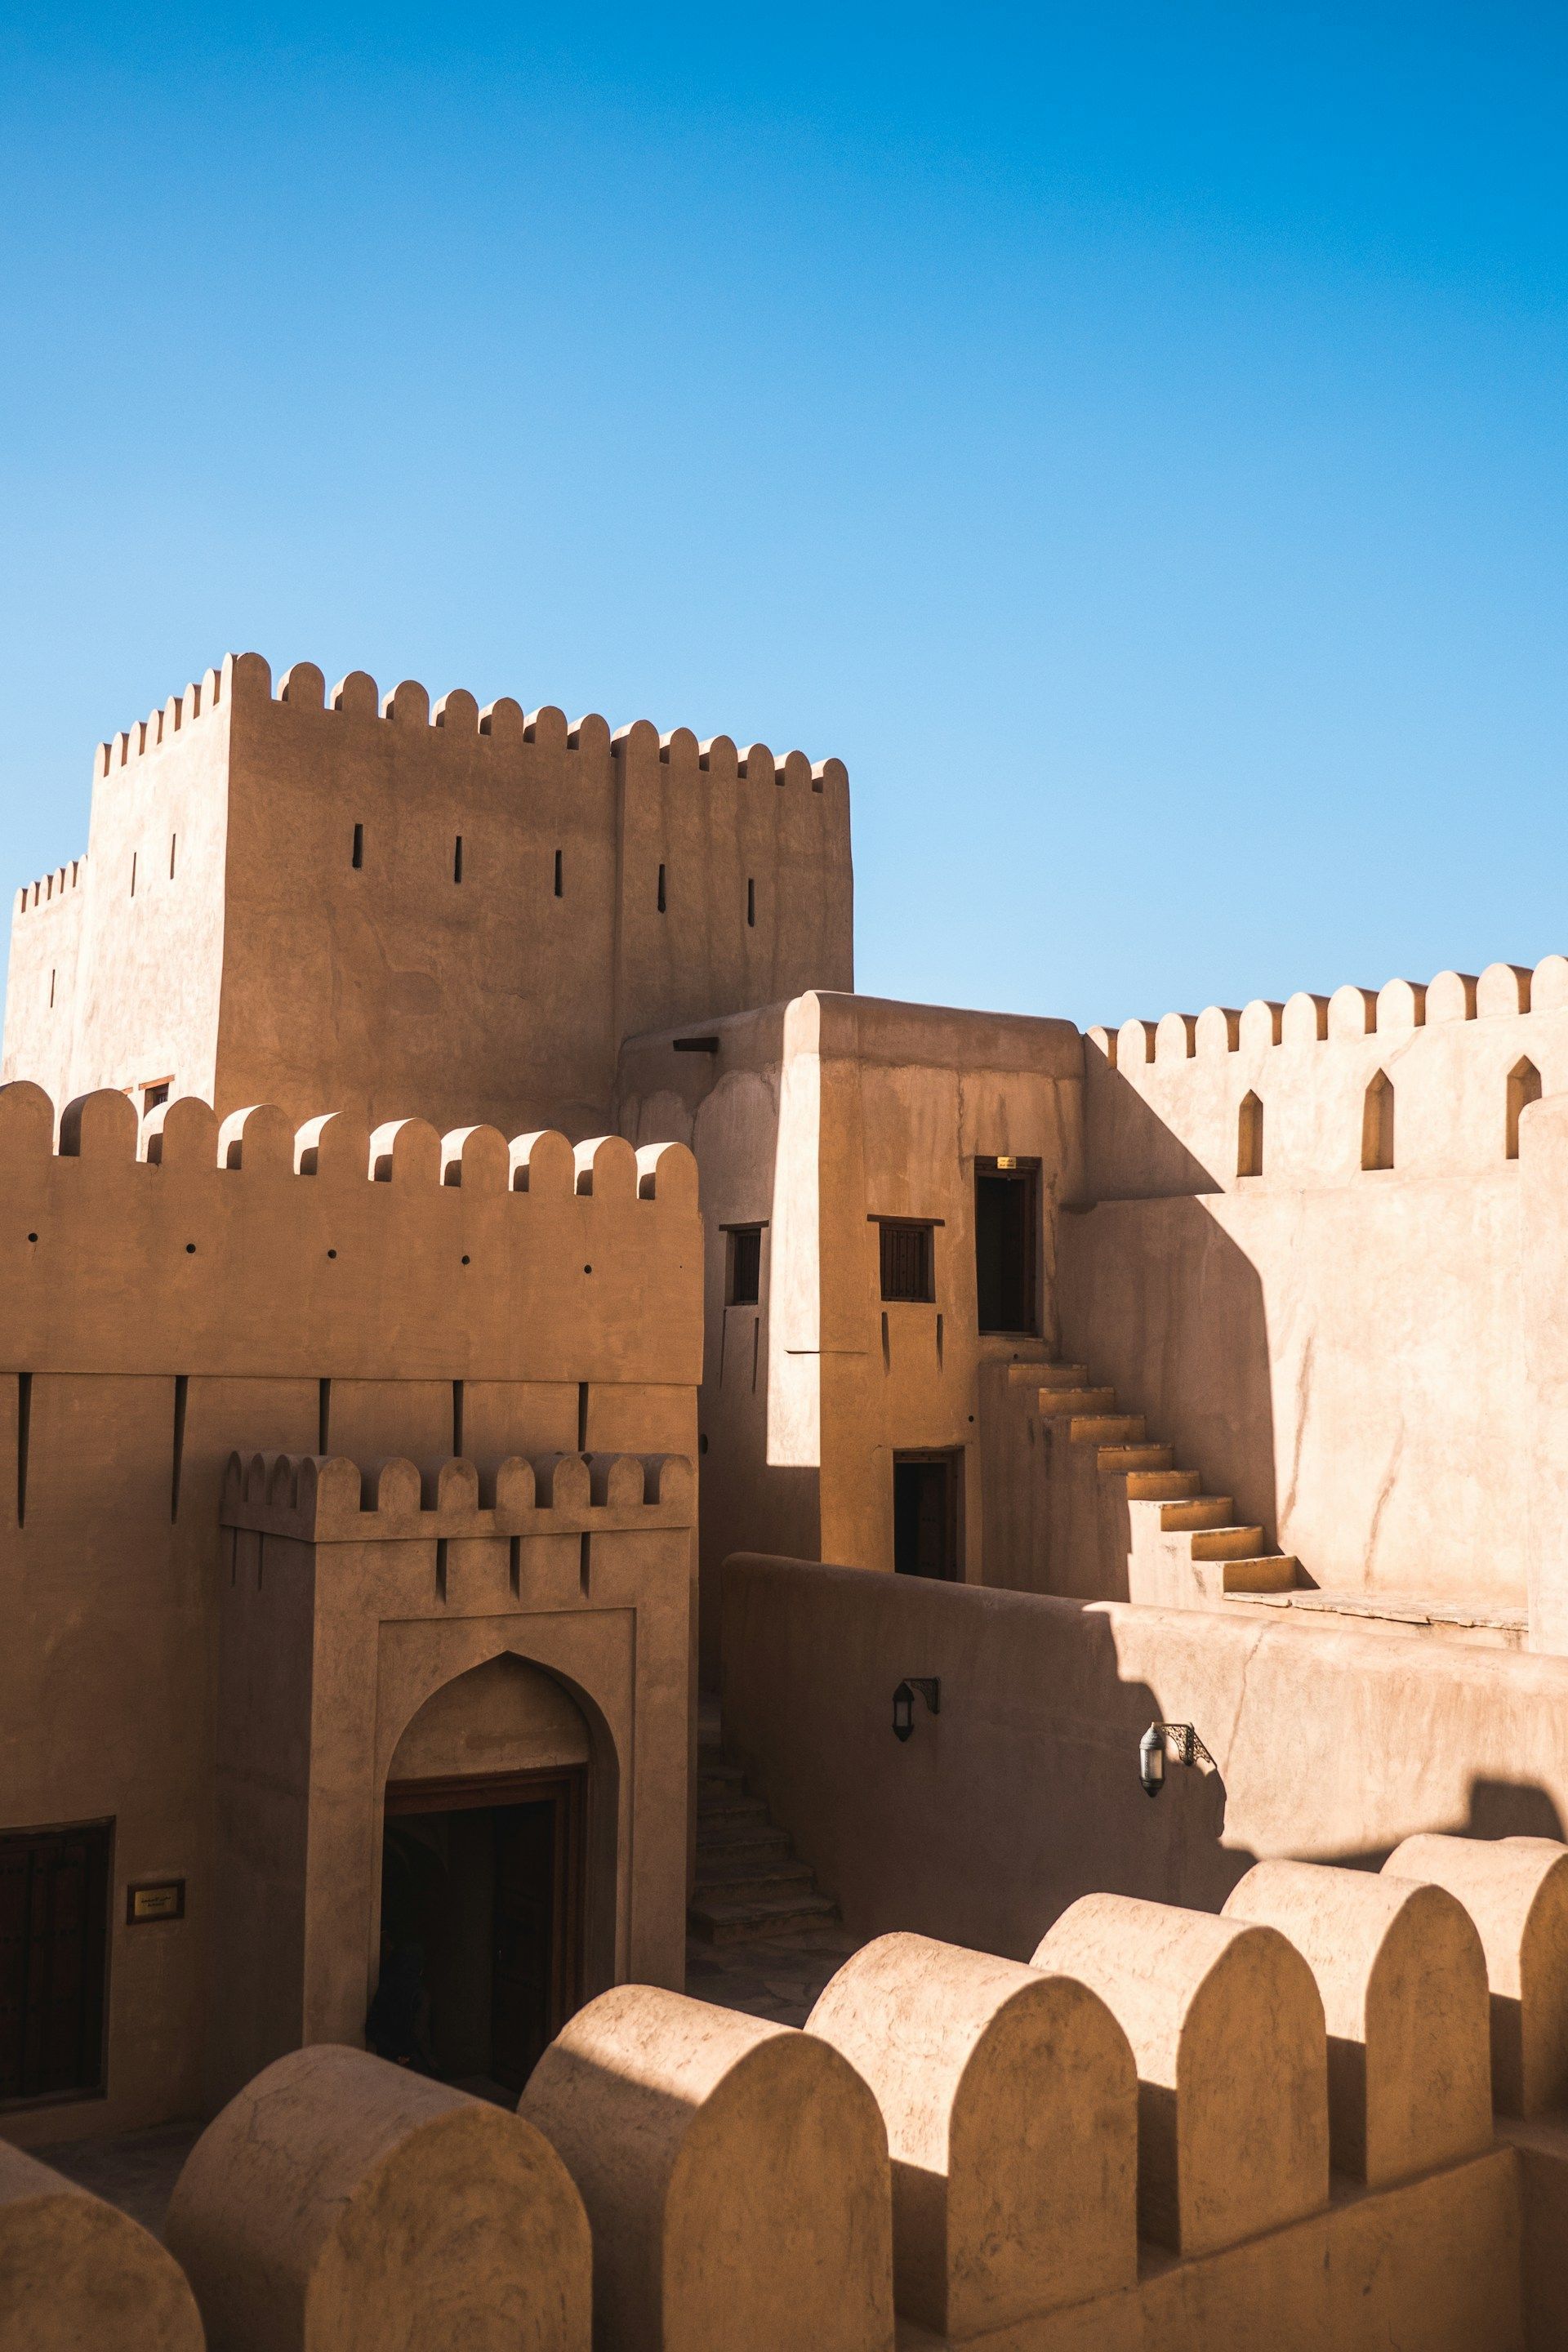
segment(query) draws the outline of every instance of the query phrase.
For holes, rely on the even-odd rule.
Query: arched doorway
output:
[[[388,2056],[406,2058],[468,2089],[517,2095],[541,2053],[582,1998],[584,1850],[592,1748],[589,1726],[570,1693],[542,1670],[508,1654],[475,1668],[434,1693],[405,1729],[394,1754],[386,1785],[382,1858],[380,1980],[368,2038]]]

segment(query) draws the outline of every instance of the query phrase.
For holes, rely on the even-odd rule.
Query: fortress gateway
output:
[[[0,2345],[816,2352],[1280,2347],[1512,2352],[1568,2340],[1568,959],[1090,1029],[856,996],[847,777],[838,761],[397,688],[243,656],[100,750],[87,853],[18,894],[12,926],[0,1118]],[[775,1938],[837,1916],[851,1953],[800,2031],[686,1997],[687,1942]],[[29,2151],[206,2117],[159,2242]],[[428,2043],[413,2069],[366,2053],[366,2017],[416,1956]]]

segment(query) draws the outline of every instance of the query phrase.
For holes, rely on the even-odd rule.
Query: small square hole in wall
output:
[[[169,1101],[173,1082],[171,1077],[147,1084],[142,1088],[142,1108],[143,1114]]]

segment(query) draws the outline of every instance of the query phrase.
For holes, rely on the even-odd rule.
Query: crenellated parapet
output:
[[[232,654],[149,716],[99,746],[94,776],[103,780],[161,749],[221,708],[252,710],[269,704],[286,706],[292,715],[316,714],[353,726],[370,722],[401,730],[399,742],[416,735],[437,755],[473,748],[502,756],[520,746],[644,759],[711,775],[718,782],[756,781],[822,793],[847,789],[847,770],[837,758],[813,761],[798,750],[776,754],[762,742],[740,746],[725,734],[701,740],[687,728],[661,731],[646,719],[615,728],[595,712],[570,720],[563,709],[546,703],[530,710],[510,695],[482,705],[466,689],[453,688],[436,698],[417,680],[405,680],[384,691],[365,671],[350,671],[328,689],[323,671],[310,661],[296,662],[273,684],[271,667],[259,654]]]
[[[62,902],[80,888],[85,882],[88,860],[85,856],[69,861],[45,877],[21,887],[17,894],[14,911],[19,917],[31,910]]]
[[[1560,2039],[1568,1986],[1539,1951],[1541,1887],[1568,1847],[1416,1839],[1381,1875],[1292,1863],[1258,1864],[1218,1916],[1102,1894],[1071,1906],[1027,1965],[909,1934],[879,1937],[845,1963],[800,2031],[633,1982],[587,2002],[543,2053],[513,2116],[347,2048],[303,2048],[261,2072],[207,2127],[174,2190],[168,2235],[214,2341],[228,2342],[243,2309],[247,2342],[325,2347],[346,2340],[394,2263],[409,2308],[439,2308],[466,2345],[522,2340],[563,2352],[721,2342],[727,2352],[889,2352],[892,2345],[1047,2352],[1092,2345],[1283,2343],[1297,2352],[1544,2348],[1568,2281],[1558,2215],[1568,2181],[1568,2135],[1555,2120],[1495,2127],[1488,2088],[1487,1994],[1523,2000],[1531,2039]],[[89,2251],[79,2231],[67,2260],[108,2280],[133,2248]]]
[[[5,1358],[16,1370],[177,1368],[191,1374],[257,1366],[323,1377],[397,1364],[400,1377],[569,1379],[698,1377],[701,1347],[696,1169],[690,1151],[679,1143],[634,1147],[614,1134],[573,1142],[543,1129],[510,1139],[484,1125],[440,1132],[418,1118],[390,1121],[373,1130],[342,1113],[295,1123],[275,1106],[255,1105],[223,1118],[193,1096],[160,1105],[142,1119],[126,1095],[106,1088],[68,1102],[58,1116],[42,1089],[21,1080],[0,1088],[0,1268],[9,1301]]]
[[[300,661],[278,677],[258,653],[238,653],[97,751],[89,861],[20,894],[32,925],[13,924],[5,1068],[72,1094],[102,1087],[203,1094],[224,1112],[263,1098],[284,1102],[296,1120],[321,1100],[358,1108],[374,1127],[396,1112],[588,1132],[612,1122],[616,1055],[624,1035],[854,983],[848,781],[842,761],[639,719],[625,726],[503,695],[482,706],[472,693],[349,672],[330,688],[318,665]],[[81,910],[69,956],[41,938],[37,911],[61,894]]]
[[[1207,1191],[1311,1189],[1370,1172],[1420,1176],[1477,1175],[1517,1157],[1520,1115],[1539,1095],[1568,1088],[1568,957],[1552,954],[1532,968],[1497,962],[1478,975],[1445,971],[1428,982],[1394,979],[1377,989],[1348,984],[1331,992],[1125,1022],[1085,1032],[1089,1185],[1097,1199]]]
[[[370,1543],[543,1536],[566,1533],[638,1533],[693,1527],[696,1514],[695,1466],[686,1455],[597,1453],[509,1455],[489,1463],[458,1458],[422,1466],[405,1456],[363,1464],[343,1457],[256,1454],[247,1458],[237,1451],[229,1456],[219,1511],[223,1525],[311,1544]]]

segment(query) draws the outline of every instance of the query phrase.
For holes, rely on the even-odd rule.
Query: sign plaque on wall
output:
[[[129,1886],[127,1892],[127,1925],[148,1924],[184,1918],[185,1906],[185,1879],[176,1878]]]

